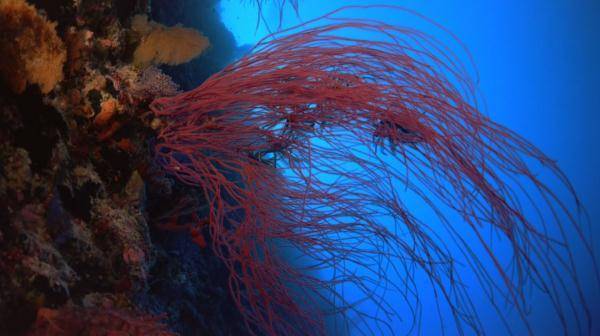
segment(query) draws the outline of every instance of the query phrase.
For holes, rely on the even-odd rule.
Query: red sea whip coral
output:
[[[346,320],[349,328],[376,335],[397,309],[376,288],[396,289],[417,315],[420,310],[417,273],[427,275],[437,298],[451,309],[453,322],[460,333],[468,329],[484,331],[468,289],[463,284],[456,257],[464,258],[499,314],[498,297],[511,304],[529,329],[524,288],[532,282],[548,295],[565,330],[571,309],[582,307],[586,315],[576,321],[585,327],[590,318],[566,232],[569,225],[577,231],[579,241],[593,258],[591,246],[579,221],[552,189],[539,180],[533,169],[546,168],[579,203],[567,179],[554,162],[523,138],[486,117],[478,110],[476,89],[463,64],[450,49],[426,33],[373,20],[344,19],[341,10],[261,40],[251,53],[214,75],[193,91],[153,101],[150,109],[165,122],[157,137],[156,153],[161,164],[182,182],[201,188],[210,207],[207,221],[213,249],[230,271],[229,289],[251,332],[292,335],[324,333],[325,307],[360,318]],[[380,308],[377,314],[360,311],[338,291],[343,284],[350,284]],[[402,197],[417,196],[437,217],[438,223],[424,222],[415,216]],[[511,268],[506,268],[488,238],[490,231],[505,238],[511,246]],[[304,254],[305,262],[294,267],[280,256],[279,250],[289,247]],[[525,204],[552,214],[539,223],[523,216]],[[445,211],[455,210],[465,223],[452,223]],[[544,204],[532,204],[532,194],[537,194]],[[330,270],[328,277],[314,275],[321,270]],[[361,323],[372,317],[376,324]]]

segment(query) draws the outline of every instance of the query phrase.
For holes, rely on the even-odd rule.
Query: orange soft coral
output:
[[[134,54],[134,64],[141,66],[147,66],[151,64],[161,64],[176,65],[185,63],[200,55],[205,50],[209,47],[209,40],[198,31],[178,25],[171,27],[167,27],[156,22],[148,21],[146,16],[138,15],[133,18],[132,23],[132,29],[142,35],[142,39]]]
[[[23,92],[28,84],[38,84],[43,94],[50,92],[63,77],[63,67],[66,57],[66,53],[63,42],[57,35],[55,28],[56,24],[39,15],[35,8],[22,0],[0,0],[0,53],[3,59],[0,65],[0,76],[13,92],[19,93]]]

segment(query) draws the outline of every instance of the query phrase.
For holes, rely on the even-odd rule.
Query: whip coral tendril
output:
[[[578,328],[590,328],[590,315],[577,272],[567,227],[574,227],[579,240],[593,259],[592,247],[579,221],[580,205],[571,185],[555,163],[523,138],[479,112],[476,87],[465,66],[448,46],[420,31],[373,20],[344,18],[342,14],[349,8],[370,9],[371,5],[345,8],[272,35],[259,42],[250,53],[213,76],[193,91],[154,100],[150,109],[166,123],[159,132],[156,153],[161,164],[182,182],[201,188],[209,205],[208,222],[212,248],[230,271],[229,289],[251,332],[272,335],[325,334],[324,317],[330,313],[352,315],[343,327],[366,334],[378,334],[392,327],[387,321],[395,315],[398,302],[388,303],[382,288],[400,293],[414,314],[413,327],[418,328],[421,312],[417,274],[425,274],[437,299],[449,308],[456,330],[484,332],[470,291],[462,282],[463,268],[469,268],[501,317],[506,314],[499,306],[502,300],[509,303],[531,333],[525,291],[527,284],[533,284],[548,296],[564,329],[570,328],[570,315],[584,309],[583,318],[576,316]],[[544,167],[572,194],[576,208],[573,212],[548,185],[539,180],[533,169]],[[339,289],[348,283],[379,307],[376,313],[360,312],[358,302],[349,302]],[[436,223],[424,222],[411,212],[403,195],[417,196],[437,217]],[[488,237],[489,231],[505,238],[511,248],[510,268],[496,253]],[[307,258],[299,265],[290,265],[278,251],[289,246]],[[524,216],[524,206],[532,206],[551,217],[540,216],[541,224]],[[454,209],[465,224],[452,221],[446,211]],[[354,37],[353,32],[368,33],[369,39]],[[418,14],[393,6],[381,8]],[[460,225],[470,228],[468,239]],[[543,204],[533,203],[536,194]],[[513,328],[503,317],[507,330]]]
[[[289,4],[297,15],[299,11],[299,5],[298,0],[278,0],[272,1],[258,0],[254,0],[255,3],[258,9],[257,30],[261,20],[265,24],[266,28],[270,31],[270,27],[269,27],[268,23],[263,14],[264,12],[264,8],[265,4],[270,2],[274,2],[279,15],[278,26],[279,30],[283,21],[283,14],[286,7]]]

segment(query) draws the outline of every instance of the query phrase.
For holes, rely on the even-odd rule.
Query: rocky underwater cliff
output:
[[[231,35],[220,22],[216,8],[218,1],[28,0],[0,0],[0,49],[3,53],[0,72],[0,335],[80,335],[85,328],[87,334],[101,335],[122,331],[129,335],[206,334],[243,334],[243,323],[230,300],[226,286],[227,273],[210,251],[193,243],[189,235],[166,228],[171,222],[190,220],[190,209],[202,208],[202,201],[195,190],[178,182],[156,169],[150,148],[159,120],[148,114],[148,104],[155,96],[169,96],[192,87],[223,67],[234,56],[235,44]]]

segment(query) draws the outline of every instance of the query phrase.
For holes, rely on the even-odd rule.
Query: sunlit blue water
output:
[[[487,113],[493,118],[523,135],[556,160],[571,179],[590,214],[594,237],[600,237],[600,183],[600,113],[600,39],[597,35],[600,30],[600,2],[595,1],[543,0],[520,1],[514,0],[491,2],[479,1],[382,1],[300,0],[300,19],[307,20],[347,4],[387,3],[401,5],[415,10],[440,23],[457,35],[469,49],[478,69],[481,90],[487,104]],[[269,32],[264,23],[256,28],[257,18],[256,8],[237,0],[222,0],[222,18],[233,33],[239,45],[252,44]],[[563,334],[545,297],[537,295],[531,298],[531,321],[536,332],[546,335]],[[441,332],[432,297],[424,282],[422,328],[423,334],[435,335]],[[593,316],[600,318],[600,296],[590,274],[585,274],[589,269],[589,259],[581,255],[579,267],[584,273],[582,286],[591,306]],[[505,331],[493,311],[483,298],[477,303],[486,331],[491,335],[504,335]],[[412,26],[439,35],[440,31],[407,17],[395,18],[385,11],[374,12],[389,22]],[[267,8],[265,12],[266,21],[273,29],[277,28],[278,16],[274,8]],[[295,13],[288,9],[285,15],[284,27],[298,22]],[[406,330],[406,321],[391,321],[400,333]],[[474,278],[466,274],[467,286],[472,285],[475,294],[478,290]],[[518,318],[506,308],[508,318],[518,325]],[[599,253],[598,239],[594,239],[595,247]],[[451,335],[456,332],[450,328],[447,333]],[[356,12],[359,18],[364,13]],[[375,309],[366,305],[365,309]]]

